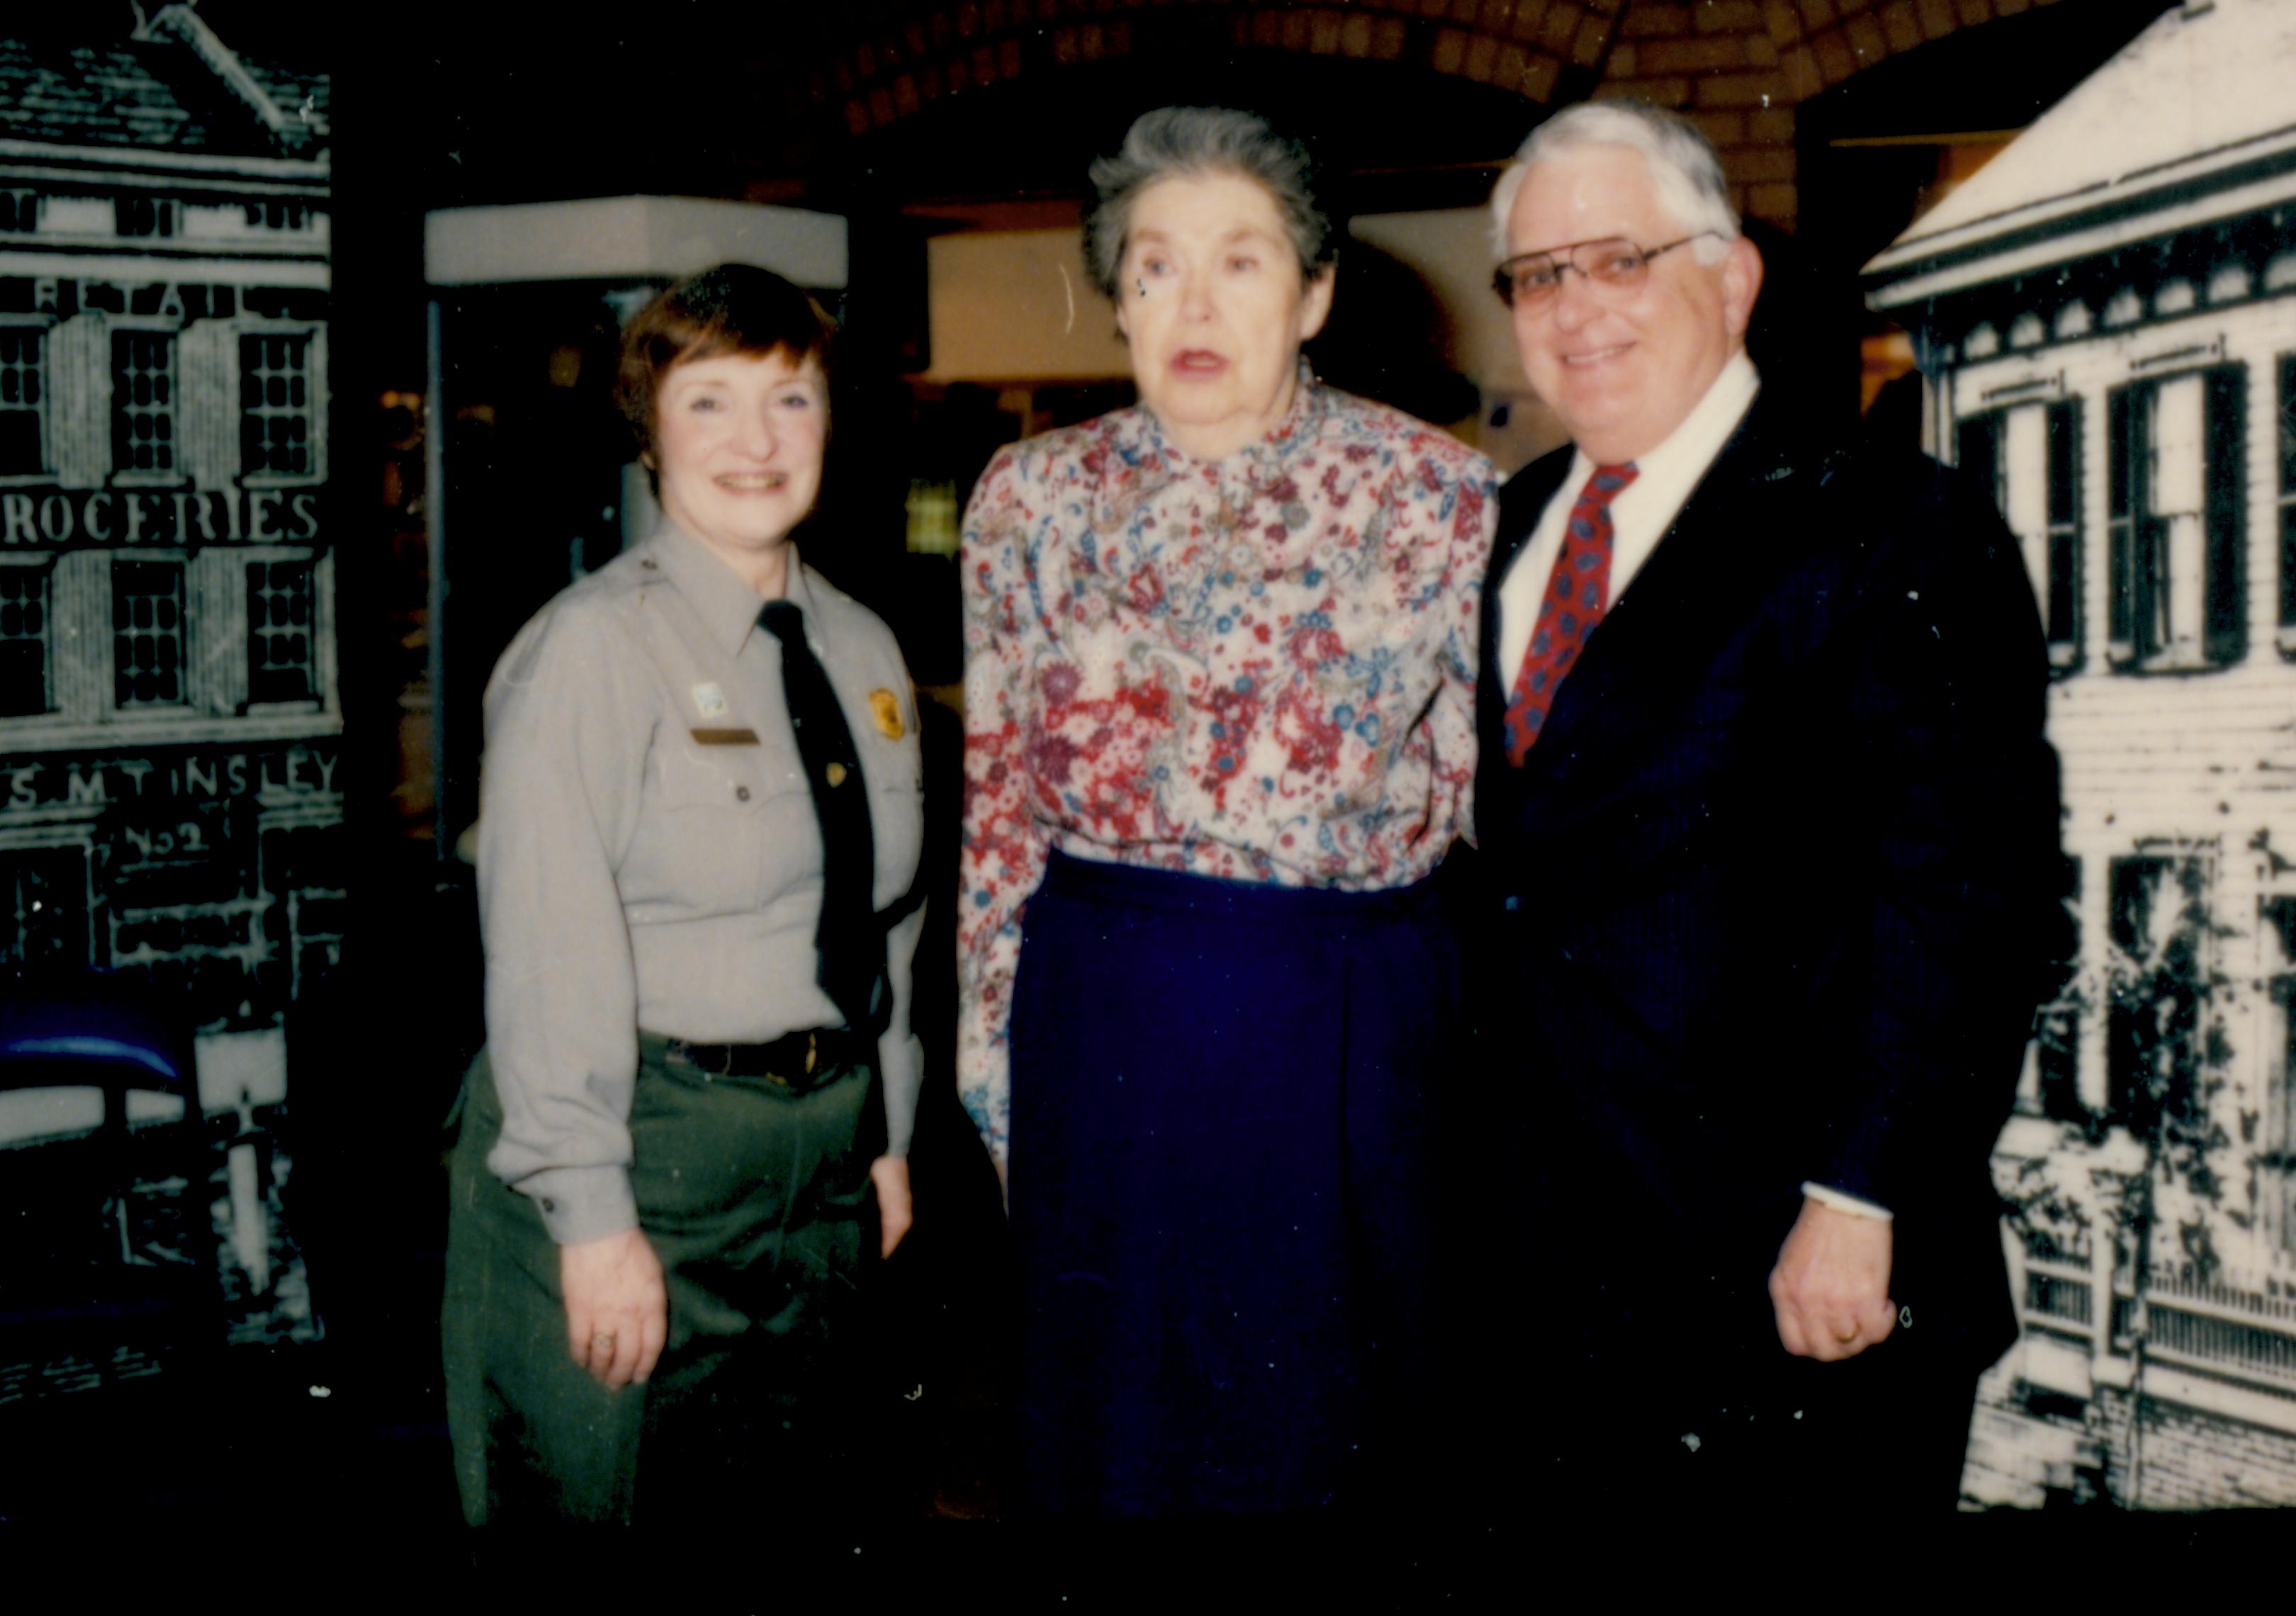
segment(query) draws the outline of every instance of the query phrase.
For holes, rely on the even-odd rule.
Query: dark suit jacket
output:
[[[1904,1339],[1964,1368],[1991,1359],[2014,1333],[1987,1161],[2013,1097],[2061,882],[2055,759],[2043,736],[2046,652],[2017,546],[1984,496],[1921,455],[1836,446],[1801,428],[1767,387],[1563,683],[1525,767],[1508,766],[1500,733],[1506,691],[1495,664],[1496,584],[1569,469],[1567,450],[1529,466],[1506,485],[1484,618],[1477,804],[1490,1070],[1521,1087],[1528,1149],[1544,1183],[1555,1308],[1542,1327],[1601,1367],[1697,1322],[1698,1339],[1734,1351],[1778,1353],[1766,1280],[1810,1179],[1873,1200],[1897,1213],[1894,1294],[1915,1319]]]

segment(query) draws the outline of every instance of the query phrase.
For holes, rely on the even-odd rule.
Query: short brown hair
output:
[[[669,370],[685,361],[737,354],[761,357],[783,352],[795,366],[813,358],[827,380],[836,325],[810,295],[776,274],[748,264],[723,264],[678,281],[650,302],[626,327],[614,391],[616,404],[630,427],[644,457],[653,454],[657,394]]]

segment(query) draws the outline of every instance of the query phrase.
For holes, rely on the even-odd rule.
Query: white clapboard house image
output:
[[[1996,1179],[2016,1209],[2008,1226],[2023,1336],[1981,1392],[1964,1489],[1979,1501],[2032,1504],[2097,1498],[2143,1508],[2296,1504],[2296,7],[2279,0],[2194,0],[2167,13],[1867,266],[1868,299],[1908,327],[1925,380],[1929,447],[1989,480],[2030,570],[2054,666],[2049,727],[2064,765],[2066,893],[2080,924],[2079,964],[2042,1025],[2013,1115],[1996,1150]]]

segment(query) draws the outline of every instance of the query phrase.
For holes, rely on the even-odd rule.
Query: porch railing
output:
[[[2155,1273],[2145,1291],[2146,1355],[2153,1359],[2230,1378],[2285,1396],[2296,1397],[2296,1300],[2265,1296],[2169,1274]]]

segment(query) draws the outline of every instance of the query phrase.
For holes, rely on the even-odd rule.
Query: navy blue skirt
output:
[[[1433,1213],[1428,1106],[1460,1016],[1459,947],[1431,880],[1400,890],[1363,894],[1234,882],[1054,856],[1027,909],[1012,1019],[1011,1216],[1022,1279],[1021,1503],[1032,1514],[1108,1516],[1309,1511],[1380,1501],[1378,1488],[1412,1472],[1431,1394]]]

